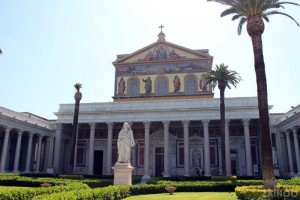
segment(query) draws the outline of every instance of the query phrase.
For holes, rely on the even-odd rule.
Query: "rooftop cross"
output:
[[[161,30],[162,33],[162,29],[165,27],[162,25],[161,25],[159,27]]]

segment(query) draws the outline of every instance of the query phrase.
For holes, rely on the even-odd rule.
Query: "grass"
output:
[[[187,192],[176,192],[172,195],[170,195],[167,193],[158,194],[144,195],[133,196],[126,198],[124,199],[126,200],[152,200],[172,200],[187,200],[185,199],[192,200],[237,200],[237,198],[234,192]]]

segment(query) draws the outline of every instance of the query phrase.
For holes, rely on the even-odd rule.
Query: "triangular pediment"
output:
[[[212,59],[212,57],[208,54],[208,50],[192,50],[175,44],[164,41],[158,41],[130,54],[124,55],[119,55],[117,60],[113,63],[116,65],[121,64],[132,63],[136,63],[155,62],[172,61],[187,60]]]

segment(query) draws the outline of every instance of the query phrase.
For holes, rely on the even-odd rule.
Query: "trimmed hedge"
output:
[[[263,186],[246,186],[236,187],[235,190],[236,195],[239,199],[248,200],[256,199],[263,200],[282,200],[280,199],[289,200],[296,200],[300,199],[300,186],[296,185],[297,186],[285,185],[278,185],[275,190],[265,189],[264,190]]]

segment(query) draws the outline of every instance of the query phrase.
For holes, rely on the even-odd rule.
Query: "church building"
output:
[[[74,112],[74,104],[61,104],[55,114],[58,119],[50,121],[29,113],[19,113],[0,107],[0,173],[14,172],[19,173],[29,172],[34,173],[73,173],[74,167],[77,174],[105,175],[113,175],[112,168],[118,159],[117,142],[118,134],[124,122],[128,122],[131,126],[136,143],[131,152],[131,163],[134,168],[133,175],[141,175],[145,178],[163,176],[199,176],[199,170],[203,171],[205,176],[217,175],[221,174],[222,165],[226,166],[226,175],[250,176],[261,175],[260,136],[258,106],[257,97],[238,97],[225,99],[225,152],[221,152],[220,109],[220,98],[215,98],[211,87],[204,84],[202,75],[212,69],[213,59],[208,49],[194,50],[168,42],[165,35],[161,29],[157,41],[132,53],[117,55],[117,59],[113,63],[115,70],[115,77],[113,102],[87,103],[80,103],[78,133],[75,151],[75,167],[72,161],[72,127]],[[294,176],[300,173],[300,154],[299,150],[300,118],[300,105],[285,114],[270,114],[271,135],[273,150],[273,162],[276,175],[287,176]],[[222,154],[227,162],[222,163]]]

